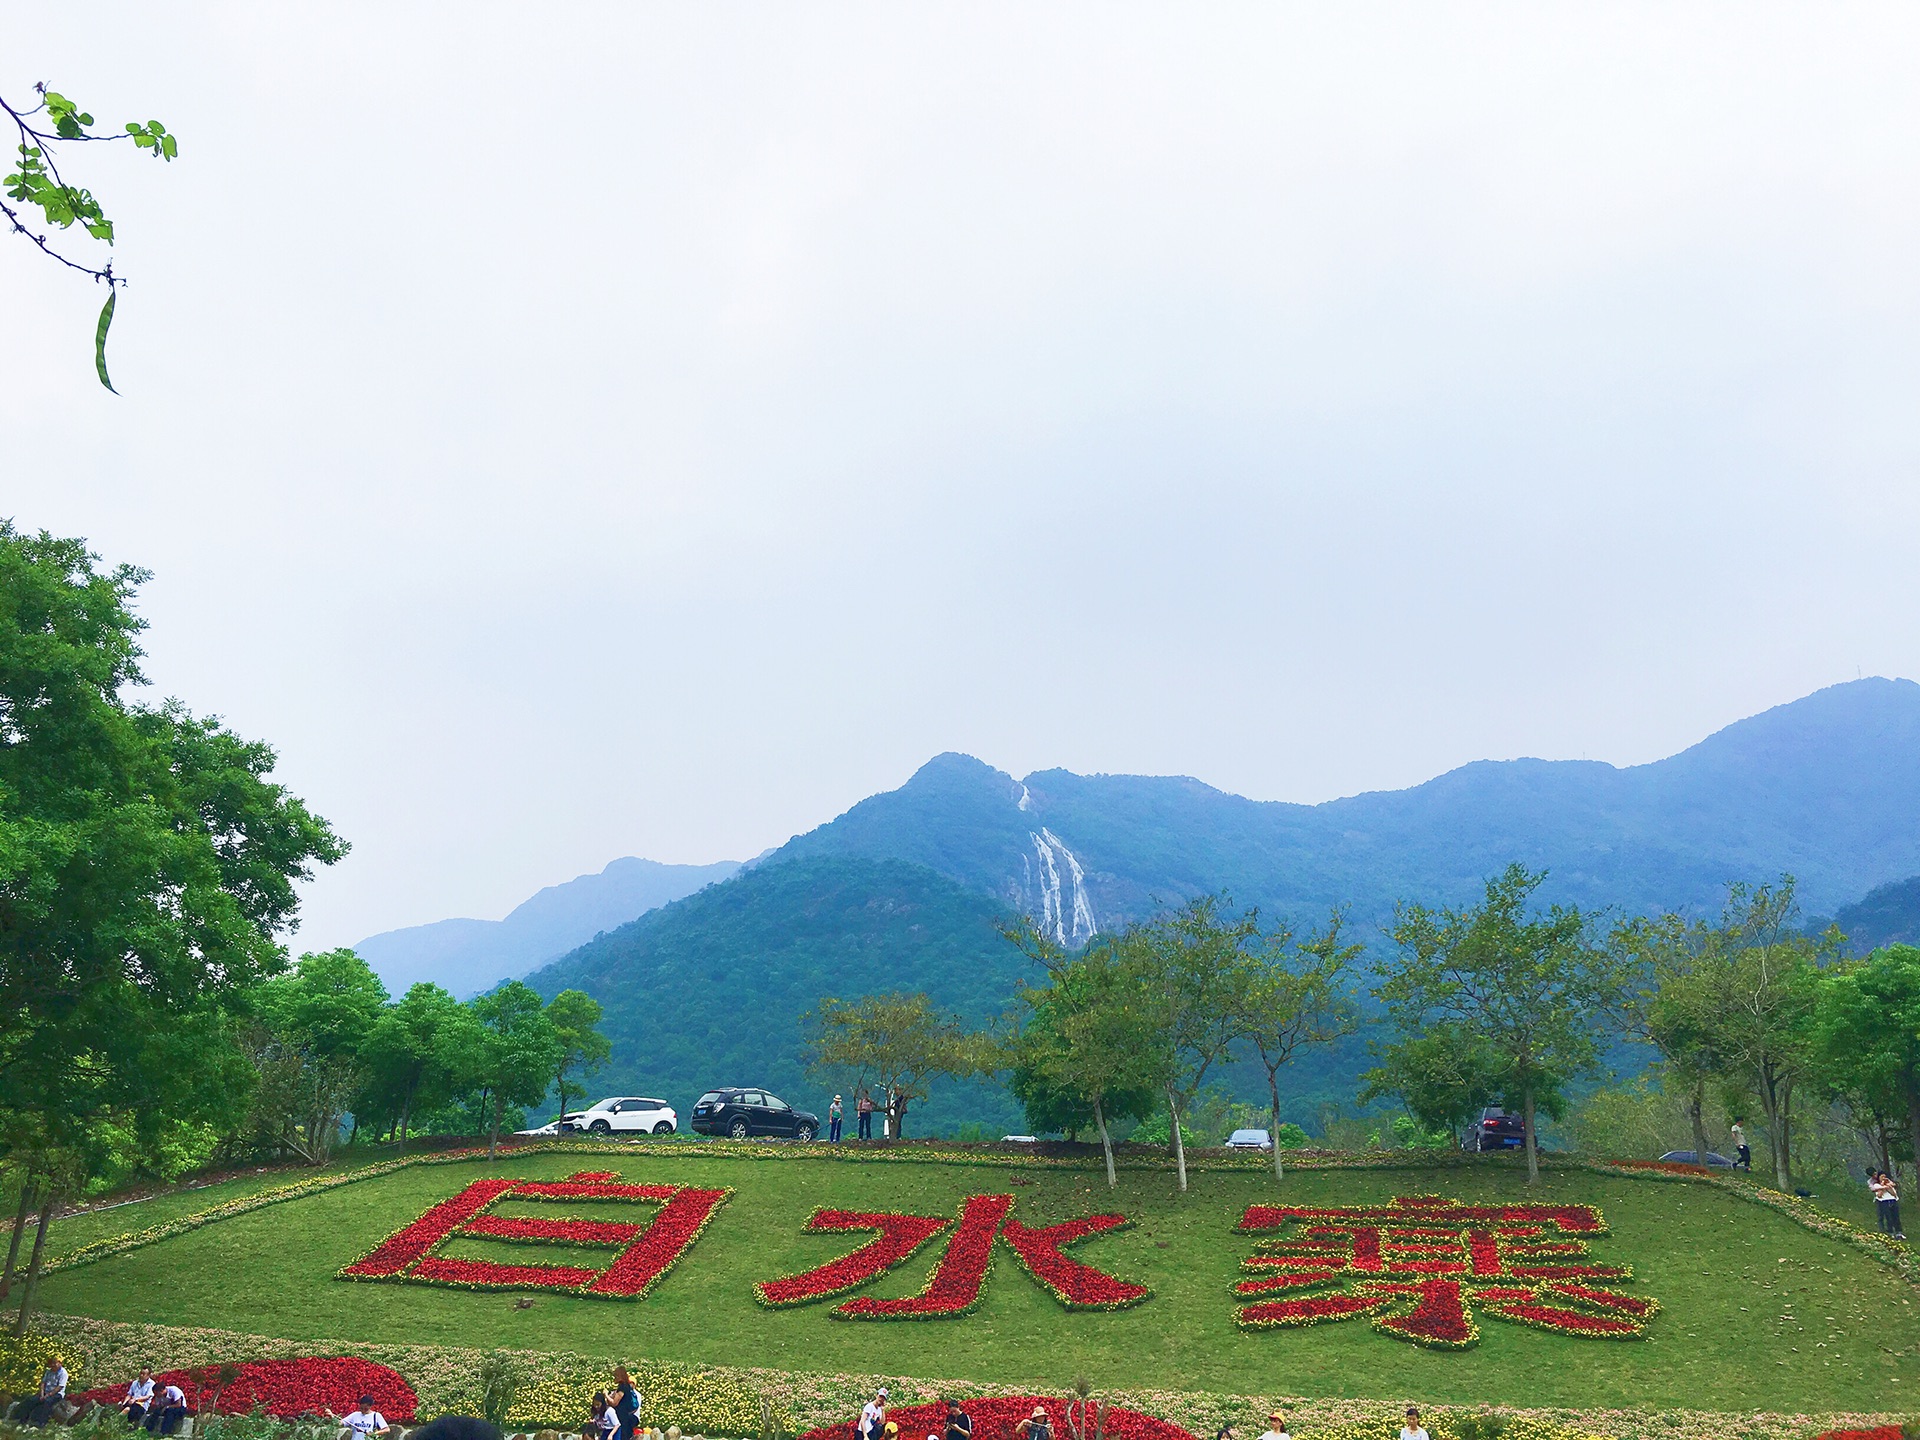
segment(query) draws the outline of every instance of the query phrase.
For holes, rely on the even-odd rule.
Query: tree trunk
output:
[[[403,1156],[408,1127],[410,1122],[411,1105],[413,1098],[413,1087],[409,1087],[404,1094],[397,1127],[398,1154]]]
[[[1104,1117],[1102,1101],[1100,1097],[1096,1095],[1093,1100],[1094,1115],[1101,1139],[1105,1161],[1106,1171],[1110,1189],[1116,1188],[1117,1182],[1111,1139]]]
[[[1170,1086],[1167,1091],[1169,1103],[1171,1136],[1178,1177],[1179,1190],[1183,1193],[1187,1191],[1188,1185],[1184,1154],[1183,1136],[1177,1100],[1173,1090]]]
[[[1777,1106],[1778,1124],[1773,1136],[1774,1157],[1778,1187],[1783,1193],[1792,1193],[1790,1120],[1791,1112],[1791,1080],[1779,1082],[1779,1096]]]
[[[1282,1151],[1278,1142],[1279,1118],[1280,1109],[1277,1088],[1277,1071],[1269,1070],[1271,1110],[1269,1136],[1272,1145],[1276,1180],[1284,1179]]]
[[[1705,1079],[1696,1079],[1689,1097],[1688,1111],[1695,1143],[1696,1163],[1703,1167],[1708,1164],[1707,1157],[1710,1152],[1704,1120],[1704,1103]]]
[[[19,1206],[13,1228],[4,1270],[0,1275],[0,1300],[4,1300],[10,1291],[17,1272],[17,1263],[27,1218],[31,1212],[37,1191],[37,1186],[32,1175],[25,1175],[23,1179]]]
[[[26,1334],[41,1270],[45,1239],[49,1231],[57,1194],[50,1185],[45,1194],[39,1214],[39,1222],[13,1333],[17,1339]]]
[[[1916,1146],[1914,1151],[1916,1174],[1916,1185],[1920,1187],[1920,1073],[1909,1075],[1908,1086],[1908,1117],[1911,1137]],[[1891,1145],[1887,1144],[1888,1159],[1885,1167],[1891,1174],[1895,1168],[1891,1158]],[[1915,1197],[1916,1203],[1920,1203],[1920,1189],[1908,1192]]]
[[[494,1099],[493,1116],[489,1139],[489,1160],[493,1159],[497,1150],[497,1143],[503,1112],[504,1101],[502,1093],[496,1092]]]
[[[1528,1168],[1528,1185],[1537,1184],[1539,1177],[1538,1152],[1535,1122],[1534,1088],[1529,1084],[1523,1088],[1523,1105],[1524,1137]]]

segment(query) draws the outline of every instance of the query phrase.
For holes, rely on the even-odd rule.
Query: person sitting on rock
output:
[[[145,1430],[150,1434],[169,1436],[177,1434],[181,1421],[193,1413],[180,1386],[170,1383],[161,1389],[158,1399],[148,1410],[144,1423]]]
[[[153,1401],[155,1385],[150,1368],[142,1368],[137,1379],[130,1383],[126,1394],[121,1403],[121,1408],[129,1424],[137,1426],[143,1421]]]

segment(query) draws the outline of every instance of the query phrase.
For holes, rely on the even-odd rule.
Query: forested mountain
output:
[[[740,865],[731,861],[705,865],[672,865],[630,857],[613,861],[600,872],[542,889],[499,921],[452,919],[386,932],[365,939],[353,947],[396,997],[417,981],[432,981],[463,997],[523,975],[598,934],[734,874]]]
[[[1877,887],[1857,902],[1840,908],[1833,919],[1848,938],[1848,952],[1864,956],[1876,948],[1891,944],[1920,945],[1920,875]]]
[[[702,1087],[761,1081],[811,1109],[824,1099],[801,1073],[799,1017],[823,995],[917,989],[977,1020],[1010,1007],[1024,962],[993,931],[996,916],[1029,912],[1070,943],[1193,894],[1219,890],[1305,924],[1336,903],[1350,905],[1359,935],[1376,943],[1396,901],[1469,902],[1488,876],[1515,860],[1552,872],[1541,898],[1640,913],[1669,907],[1716,912],[1728,882],[1797,875],[1808,913],[1826,913],[1920,867],[1920,684],[1870,679],[1831,688],[1728,727],[1676,756],[1639,767],[1526,760],[1470,764],[1410,790],[1366,794],[1313,806],[1245,800],[1191,779],[1035,773],[1020,781],[962,754],[936,756],[899,789],[866,800],[731,879],[600,937],[528,979],[543,994],[578,985],[607,1005],[616,1058],[596,1086],[659,1092],[684,1109]],[[1298,1067],[1288,1087],[1309,1122],[1315,1097],[1350,1098],[1366,1059],[1360,1041]],[[998,1090],[946,1088],[920,1122],[1018,1124],[1017,1112]],[[1866,933],[1866,912],[1894,914],[1901,890],[1840,913]]]
[[[1797,875],[1805,908],[1822,914],[1920,866],[1920,684],[1871,678],[1840,685],[1736,723],[1672,758],[1625,769],[1600,762],[1523,760],[1472,763],[1409,790],[1369,793],[1312,806],[1247,800],[1190,779],[1037,772],[1020,781],[962,754],[937,756],[898,790],[870,798],[776,852],[783,856],[855,855],[911,859],[1047,920],[1068,940],[1191,895],[1223,888],[1270,911],[1310,919],[1343,902],[1363,925],[1381,923],[1397,900],[1466,901],[1487,876],[1515,859],[1553,873],[1542,898],[1638,912],[1664,908],[1715,910],[1729,881]]]
[[[598,998],[607,1011],[602,1029],[613,1042],[613,1061],[588,1083],[597,1094],[656,1094],[679,1108],[684,1124],[694,1099],[706,1087],[765,1084],[795,1106],[823,1115],[829,1095],[804,1070],[802,1018],[825,995],[848,997],[890,989],[924,990],[939,1004],[982,1023],[1010,1007],[1028,963],[994,928],[1006,912],[990,898],[924,867],[895,860],[832,858],[767,862],[604,935],[527,978],[546,997],[573,986]],[[909,1113],[909,1134],[976,1120],[1000,1130],[1019,1127],[1020,1110],[999,1086],[937,1084],[933,1099]]]

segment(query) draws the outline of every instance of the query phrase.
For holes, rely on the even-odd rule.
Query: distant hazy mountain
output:
[[[1864,955],[1879,947],[1892,944],[1920,945],[1920,876],[1914,876],[1875,888],[1858,902],[1840,908],[1833,919],[1848,938],[1848,949],[1853,954]]]
[[[734,874],[740,865],[731,861],[705,865],[673,865],[629,857],[613,861],[601,871],[543,889],[499,921],[452,919],[385,932],[353,946],[396,997],[415,981],[432,981],[463,997],[525,974],[595,936]]]
[[[899,789],[867,799],[727,882],[600,937],[529,978],[544,993],[578,985],[606,1004],[616,1054],[597,1086],[659,1091],[683,1107],[704,1085],[765,1083],[816,1109],[801,1067],[798,1016],[822,995],[922,989],[981,1020],[1012,1006],[1023,963],[992,931],[993,917],[1026,911],[1070,943],[1193,894],[1223,889],[1272,913],[1317,921],[1332,903],[1350,904],[1362,935],[1374,938],[1397,900],[1471,901],[1485,878],[1515,859],[1552,872],[1544,897],[1637,912],[1673,907],[1707,914],[1719,909],[1727,882],[1797,875],[1809,914],[1826,913],[1886,882],[1920,873],[1920,684],[1871,679],[1839,685],[1732,725],[1673,757],[1638,767],[1532,760],[1474,763],[1407,790],[1366,794],[1313,806],[1245,800],[1191,779],[1035,773],[1021,781],[962,754],[936,756]],[[1311,1121],[1318,1098],[1350,1100],[1365,1060],[1359,1042],[1297,1068],[1287,1083],[1296,1118]],[[1004,1093],[944,1087],[925,1117],[945,1128],[967,1118],[1009,1124]]]
[[[1309,919],[1342,902],[1363,922],[1383,920],[1396,900],[1461,901],[1473,897],[1484,878],[1515,859],[1553,873],[1545,897],[1630,910],[1718,908],[1727,882],[1796,874],[1806,909],[1825,913],[1879,884],[1920,871],[1920,684],[1871,678],[1839,685],[1734,724],[1669,759],[1624,769],[1600,762],[1523,760],[1472,763],[1414,788],[1305,805],[1247,800],[1190,779],[1037,772],[1020,781],[963,754],[937,756],[898,790],[864,800],[836,820],[788,843],[774,858],[835,855],[898,858],[920,863],[1037,916],[1068,942],[1193,894],[1227,888],[1238,901]]]

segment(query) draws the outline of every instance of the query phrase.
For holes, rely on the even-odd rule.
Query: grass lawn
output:
[[[1435,1403],[1820,1410],[1920,1404],[1920,1320],[1914,1291],[1889,1269],[1766,1210],[1707,1187],[1550,1170],[1531,1192],[1512,1168],[1298,1171],[1281,1187],[1260,1171],[1198,1171],[1184,1197],[1165,1170],[1124,1171],[1116,1193],[1097,1171],[802,1159],[755,1160],[679,1147],[607,1149],[605,1157],[549,1154],[423,1166],[235,1217],[130,1253],[46,1277],[41,1302],[49,1311],[285,1336],[620,1353],[652,1359],[960,1378],[1057,1388],[1079,1373],[1102,1385],[1330,1396],[1404,1397]],[[1593,1258],[1635,1267],[1624,1289],[1662,1303],[1646,1341],[1582,1340],[1484,1318],[1480,1345],[1466,1352],[1426,1351],[1376,1333],[1364,1320],[1247,1334],[1236,1327],[1230,1287],[1252,1242],[1231,1231],[1248,1202],[1366,1204],[1424,1192],[1477,1201],[1599,1204],[1612,1230],[1591,1243]],[[634,1303],[535,1293],[531,1308],[515,1309],[515,1294],[340,1281],[333,1273],[434,1204],[488,1173],[554,1179],[587,1168],[613,1169],[630,1181],[734,1186],[736,1195],[650,1296]],[[831,1318],[828,1303],[770,1312],[753,1302],[751,1283],[810,1269],[869,1237],[801,1233],[815,1206],[954,1214],[965,1194],[1012,1192],[1015,1217],[1032,1226],[1114,1209],[1136,1226],[1084,1242],[1073,1254],[1156,1293],[1140,1307],[1115,1313],[1067,1313],[1002,1248],[974,1313],[944,1321],[855,1322]],[[466,1239],[444,1253],[525,1263],[571,1263],[573,1251]],[[939,1240],[862,1292],[882,1296],[917,1292],[940,1253]],[[633,1219],[631,1206],[503,1206],[500,1212]],[[130,1230],[160,1219],[156,1200],[105,1213]],[[605,1251],[585,1253],[580,1263],[605,1264]]]

